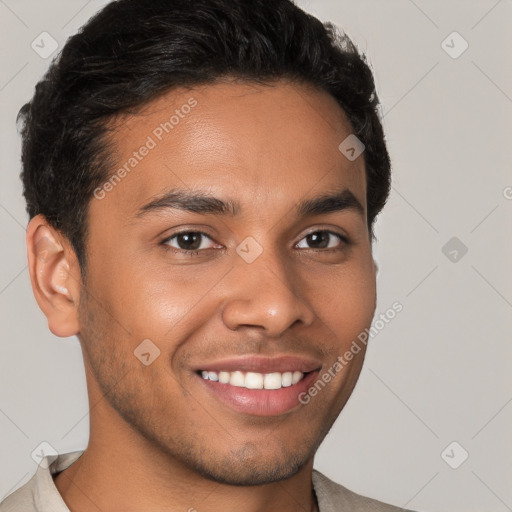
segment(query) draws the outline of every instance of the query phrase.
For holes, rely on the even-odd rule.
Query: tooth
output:
[[[296,384],[298,382],[302,379],[303,375],[303,373],[299,371],[295,371],[293,372],[292,381],[292,385]]]
[[[292,385],[293,372],[284,372],[282,375],[282,387],[288,387]]]
[[[263,375],[259,373],[249,372],[247,372],[245,376],[245,387],[249,389],[263,389]]]
[[[218,379],[220,383],[229,383],[230,381],[230,374],[229,372],[221,371],[218,375],[219,379]]]
[[[248,389],[263,389],[276,390],[282,387],[288,387],[295,384],[301,380],[305,375],[299,371],[290,372],[275,372],[267,374],[263,374],[255,372],[248,372],[245,374],[240,371],[229,372],[225,371],[215,372],[217,371],[203,371],[200,372],[203,379],[232,385],[238,387],[244,387]]]
[[[233,371],[235,372],[231,372],[229,383],[231,385],[239,387],[244,387],[245,385],[245,378],[244,374],[240,371]]]
[[[265,375],[264,380],[264,388],[267,389],[280,389],[281,387],[281,382],[282,380],[281,373],[277,372],[273,373],[270,373]]]

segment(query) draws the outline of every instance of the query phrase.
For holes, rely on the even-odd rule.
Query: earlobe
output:
[[[76,257],[69,243],[62,234],[53,228],[42,215],[37,215],[31,220],[27,229],[26,237],[29,271],[34,295],[39,306],[47,318],[50,330],[57,336],[66,337],[79,333],[78,311],[81,283],[81,278]]]

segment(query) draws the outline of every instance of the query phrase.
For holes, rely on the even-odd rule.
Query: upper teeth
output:
[[[288,387],[297,383],[303,378],[304,374],[300,371],[288,372],[276,372],[265,374],[250,372],[244,373],[240,371],[235,371],[231,372],[223,371],[218,372],[212,371],[201,371],[203,379],[227,383],[233,386],[244,387],[250,389],[279,389],[282,387]]]

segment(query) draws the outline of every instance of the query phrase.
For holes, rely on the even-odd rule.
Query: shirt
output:
[[[81,456],[84,451],[77,451],[56,455],[49,455],[43,458],[36,472],[31,479],[4,499],[0,504],[0,512],[70,512],[62,497],[55,486],[52,475],[62,471],[67,468]],[[404,509],[383,503],[357,494],[334,482],[317,470],[313,469],[312,482],[318,503],[320,512],[404,512]]]

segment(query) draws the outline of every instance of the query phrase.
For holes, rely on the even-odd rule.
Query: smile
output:
[[[289,387],[296,384],[303,379],[305,374],[300,371],[292,371],[265,373],[234,371],[210,371],[202,370],[200,373],[203,379],[248,389],[264,390],[277,390],[285,387]]]
[[[254,416],[280,416],[305,406],[298,400],[301,393],[305,392],[318,377],[322,364],[319,360],[305,356],[287,354],[276,357],[271,357],[259,355],[252,355],[199,363],[193,369],[197,379],[209,400],[238,413]]]

